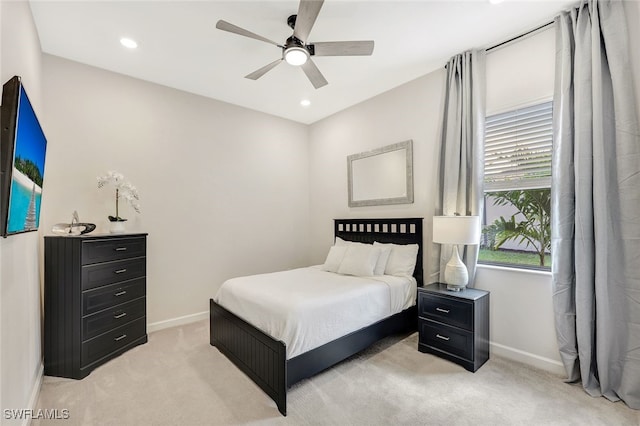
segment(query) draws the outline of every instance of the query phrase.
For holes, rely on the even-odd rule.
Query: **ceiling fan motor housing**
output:
[[[290,15],[287,20],[287,24],[292,30],[295,29],[295,25],[297,17],[296,13],[292,15]]]
[[[286,52],[286,50],[292,47],[298,47],[304,49],[308,52],[310,56],[314,56],[314,47],[311,43],[310,45],[305,45],[301,40],[296,37],[292,35],[286,41],[283,47],[283,52]]]

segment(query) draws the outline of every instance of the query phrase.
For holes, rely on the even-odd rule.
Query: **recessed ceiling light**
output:
[[[307,107],[311,105],[311,104],[310,100],[306,99],[304,99],[300,101],[300,105],[304,107]]]
[[[497,4],[504,2],[506,0],[489,0],[489,3],[494,4],[494,5]]]
[[[138,45],[136,41],[132,39],[124,37],[120,39],[120,43],[125,47],[130,48],[128,49],[133,49],[137,48]]]

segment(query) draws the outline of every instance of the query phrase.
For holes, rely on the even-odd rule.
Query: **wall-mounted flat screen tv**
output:
[[[3,85],[0,121],[1,126],[0,145],[0,233],[3,237],[9,235],[37,230],[39,225],[47,141],[20,78],[15,76]]]

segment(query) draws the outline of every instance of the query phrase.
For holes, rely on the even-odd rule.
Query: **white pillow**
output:
[[[374,269],[374,275],[384,275],[385,271],[391,252],[391,247],[378,245],[381,249],[381,251],[375,266]]]
[[[347,246],[332,246],[330,249],[324,264],[322,265],[321,269],[325,271],[334,272],[338,272],[339,267],[344,257],[347,250]]]
[[[347,246],[353,244],[360,244],[355,242],[344,240],[339,237],[335,237],[335,246]]]
[[[375,267],[381,252],[381,248],[368,244],[353,244],[347,246],[346,253],[338,269],[338,273],[347,275],[364,276],[373,276]]]
[[[381,251],[378,260],[374,269],[373,275],[384,275],[385,268],[390,255],[391,249],[390,247],[381,247]],[[335,237],[335,246],[341,246],[360,245],[371,246],[371,244],[350,241],[341,239],[340,237]]]
[[[417,260],[418,248],[417,244],[400,245],[398,244],[386,244],[375,242],[373,246],[387,246],[391,247],[391,252],[385,268],[385,275],[406,276],[412,276],[414,271]]]

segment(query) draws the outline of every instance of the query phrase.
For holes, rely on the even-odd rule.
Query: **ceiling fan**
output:
[[[216,25],[218,29],[273,44],[282,50],[282,57],[245,76],[245,78],[256,80],[278,65],[284,60],[291,65],[300,66],[311,83],[317,89],[329,84],[311,58],[313,56],[368,56],[372,54],[374,46],[374,41],[362,41],[308,42],[308,37],[325,0],[301,0],[299,6],[297,15],[290,15],[286,23],[293,29],[293,35],[286,40],[283,45],[276,42],[234,25],[223,20],[219,20]]]

